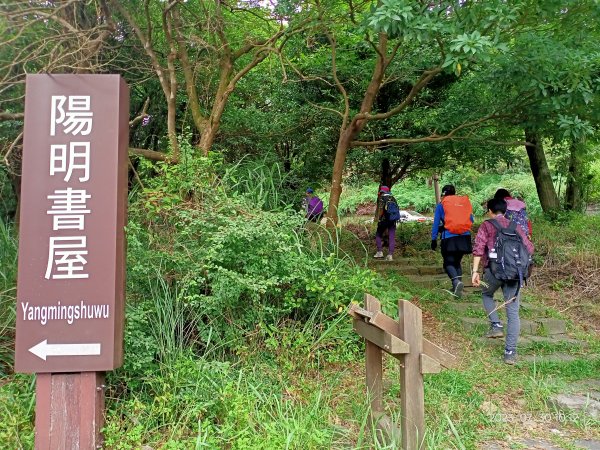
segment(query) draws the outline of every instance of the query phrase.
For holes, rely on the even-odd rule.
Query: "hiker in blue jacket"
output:
[[[441,238],[441,252],[443,259],[443,267],[452,284],[452,294],[461,298],[464,285],[462,279],[462,259],[464,255],[472,253],[472,247],[470,229],[473,222],[472,207],[467,196],[457,196],[454,185],[445,185],[442,189],[442,200],[436,207],[431,234],[431,249],[435,251],[437,247],[437,238],[439,233]]]

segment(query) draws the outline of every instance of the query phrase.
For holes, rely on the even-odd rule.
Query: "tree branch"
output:
[[[363,147],[396,144],[410,144],[426,142],[437,142],[454,139],[465,139],[454,135],[461,130],[479,125],[487,121],[500,118],[506,116],[500,115],[492,114],[474,121],[464,123],[444,135],[438,135],[435,133],[429,136],[418,138],[398,138],[384,139],[372,141],[353,141],[350,146],[357,147]]]
[[[354,119],[377,120],[384,120],[397,114],[407,107],[424,87],[429,83],[434,76],[442,72],[441,66],[436,68],[424,71],[418,81],[413,86],[407,97],[402,102],[392,109],[384,113],[375,114],[371,114],[367,112],[357,115]]]
[[[173,164],[177,164],[178,161],[165,153],[147,149],[135,148],[128,148],[128,154],[136,156],[140,156],[153,161],[160,161],[167,162]]]
[[[14,113],[0,112],[0,121],[22,121],[24,118],[24,113]]]
[[[147,98],[139,115],[138,115],[133,119],[129,121],[129,124],[130,128],[136,125],[144,119],[147,115],[147,109],[149,105],[150,101],[150,97],[147,97]]]

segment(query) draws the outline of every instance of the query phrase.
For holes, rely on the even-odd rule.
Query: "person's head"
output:
[[[311,197],[314,195],[314,191],[311,187],[307,188],[306,192],[306,196]]]
[[[487,201],[487,206],[488,212],[492,215],[505,214],[507,209],[507,205],[506,201],[502,198],[493,198]]]
[[[444,185],[442,188],[441,194],[443,197],[456,194],[456,190],[454,186],[449,184],[448,185]]]
[[[511,197],[511,195],[509,191],[503,188],[499,188],[494,195],[494,198],[499,199],[504,199],[508,197]]]
[[[381,186],[379,190],[380,193],[383,194],[389,194],[391,191],[389,187],[387,186]]]

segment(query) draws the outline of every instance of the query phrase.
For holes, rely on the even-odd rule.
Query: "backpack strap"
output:
[[[501,224],[495,219],[488,219],[487,222],[489,222],[496,228],[497,232],[500,232],[503,228]]]
[[[510,221],[509,225],[506,230],[512,234],[517,234],[517,229],[516,231],[517,223],[514,221]]]
[[[508,226],[507,227],[503,227],[496,219],[489,219],[488,222],[492,223],[492,225],[496,228],[497,232],[502,232],[500,231],[505,230],[510,234],[517,234],[516,227],[517,227],[517,223],[512,221],[510,221]]]

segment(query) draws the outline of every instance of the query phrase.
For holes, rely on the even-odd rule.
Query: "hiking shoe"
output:
[[[393,256],[392,254],[388,254],[385,259],[387,261],[393,261]]]
[[[488,338],[500,338],[504,337],[504,334],[502,325],[500,325],[492,324],[491,326],[490,324],[490,329],[486,332],[485,337]]]
[[[374,258],[383,258],[384,256],[383,257],[383,253],[382,251],[378,251],[374,256]]]
[[[516,350],[508,351],[505,350],[503,359],[506,364],[510,365],[514,365],[517,361],[517,354]]]
[[[453,293],[456,297],[461,298],[463,293],[464,285],[462,281],[458,281],[458,282],[454,288],[452,293]]]

